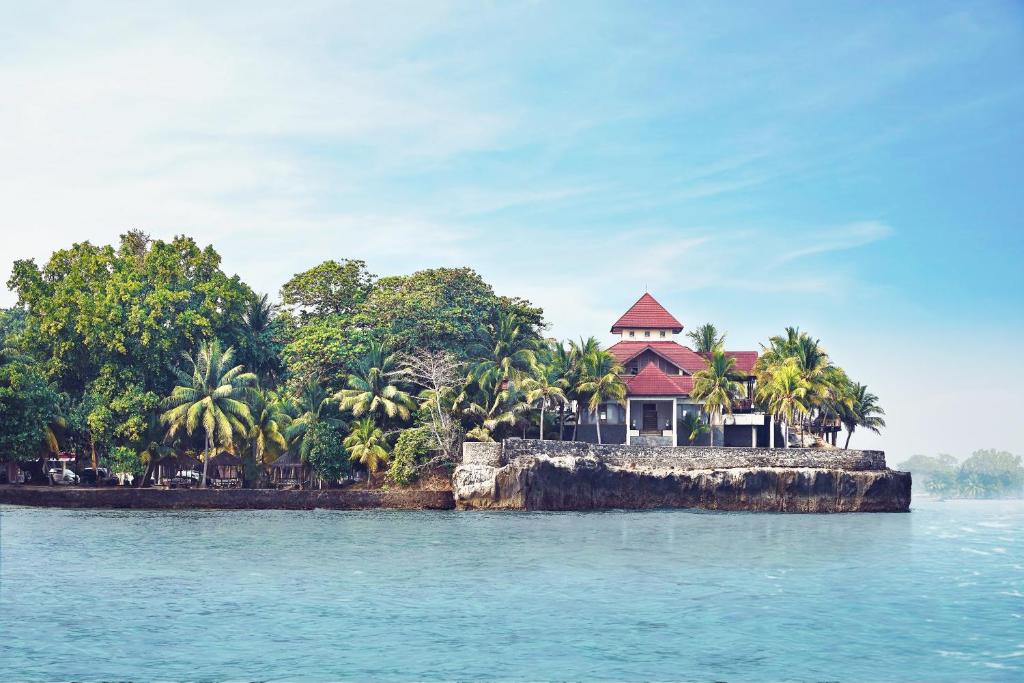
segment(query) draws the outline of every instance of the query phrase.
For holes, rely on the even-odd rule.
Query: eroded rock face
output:
[[[454,472],[453,485],[456,506],[461,509],[582,510],[618,508],[639,509],[667,507],[788,512],[861,512],[906,511],[910,508],[911,474],[886,469],[870,470],[850,470],[822,467],[752,467],[709,469],[673,469],[614,466],[593,457],[557,456],[517,456],[507,464],[498,466],[475,463],[461,466]]]

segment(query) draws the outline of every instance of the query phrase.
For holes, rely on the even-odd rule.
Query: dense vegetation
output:
[[[624,399],[623,368],[593,337],[562,343],[545,340],[542,311],[523,299],[500,296],[469,268],[434,268],[403,276],[376,277],[358,260],[327,261],[293,277],[281,287],[279,305],[222,271],[219,254],[183,235],[166,242],[132,230],[115,247],[80,243],[54,253],[42,267],[31,260],[16,261],[8,285],[18,296],[18,306],[0,312],[0,456],[28,461],[68,450],[99,465],[148,476],[158,461],[170,455],[190,454],[208,468],[211,456],[224,450],[241,457],[247,486],[265,481],[269,464],[287,452],[309,465],[310,474],[329,482],[359,470],[372,479],[385,469],[390,482],[406,485],[428,470],[452,465],[464,439],[495,440],[511,434],[563,439],[575,437],[577,412]],[[819,343],[794,328],[770,340],[756,369],[759,391],[750,397],[730,358],[721,353],[725,336],[708,323],[690,334],[696,349],[709,355],[708,367],[695,375],[696,394],[715,424],[741,401],[753,401],[809,435],[832,423],[877,431],[884,424],[876,397],[833,365]],[[706,424],[692,418],[684,428],[693,439],[708,431]]]
[[[899,469],[912,472],[915,485],[923,486],[926,491],[943,498],[990,498],[1019,496],[1024,494],[1024,465],[1021,457],[1007,452],[988,449],[976,451],[961,464],[952,455],[942,454],[935,456],[915,455],[898,465]]]

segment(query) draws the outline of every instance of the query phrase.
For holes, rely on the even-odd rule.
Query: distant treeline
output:
[[[976,450],[963,464],[949,454],[940,454],[936,456],[916,455],[899,464],[898,469],[912,472],[915,485],[922,485],[928,492],[944,498],[995,498],[1020,496],[1024,491],[1024,467],[1021,456],[992,449]]]

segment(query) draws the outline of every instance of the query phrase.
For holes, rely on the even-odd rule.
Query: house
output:
[[[614,403],[602,404],[596,414],[584,412],[576,439],[596,442],[595,421],[599,419],[602,443],[620,443],[640,445],[688,445],[688,435],[682,433],[680,424],[688,413],[702,414],[701,403],[692,397],[695,373],[707,366],[707,354],[700,354],[675,340],[685,327],[649,293],[645,293],[612,326],[610,331],[620,339],[608,349],[625,369],[624,381],[627,388],[625,405]],[[736,359],[735,370],[746,395],[733,403],[732,414],[724,415],[723,424],[714,426],[714,445],[774,447],[776,429],[771,417],[755,411],[751,400],[754,390],[754,366],[758,356],[757,351],[726,351],[727,355]],[[708,444],[708,439],[705,435],[698,443]]]

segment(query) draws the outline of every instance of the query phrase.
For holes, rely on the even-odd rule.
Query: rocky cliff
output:
[[[463,463],[453,474],[455,504],[461,509],[586,510],[616,508],[639,509],[665,507],[791,512],[865,512],[908,511],[911,483],[910,474],[886,469],[883,454],[876,451],[816,451],[812,449],[790,449],[786,452],[757,449],[700,449],[678,448],[656,449],[620,446],[593,447],[582,444],[518,441],[502,444],[466,444]]]

